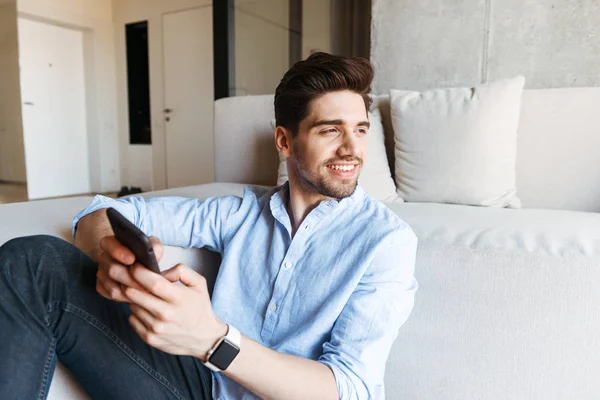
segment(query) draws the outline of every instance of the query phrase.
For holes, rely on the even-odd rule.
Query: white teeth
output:
[[[355,165],[333,165],[328,167],[334,170],[336,170],[347,171],[345,172],[352,171],[355,167]]]

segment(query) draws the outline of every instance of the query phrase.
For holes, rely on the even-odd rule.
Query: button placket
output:
[[[303,226],[292,239],[280,265],[280,272],[275,281],[272,294],[267,306],[265,321],[261,333],[261,337],[267,344],[274,334],[280,314],[281,308],[285,299],[289,294],[290,282],[294,275],[292,271],[297,268],[297,264],[306,247],[306,243],[309,239],[310,235],[309,233],[314,227],[328,212],[325,208],[321,206],[310,213]]]
[[[267,311],[263,328],[261,334],[262,339],[268,342],[273,335],[279,316],[278,312],[282,305],[283,300],[289,287],[289,284],[292,274],[284,273],[279,273],[276,279],[271,297],[267,306]],[[294,266],[293,262],[287,260],[293,257],[294,252],[293,250],[294,246],[298,246],[299,239],[294,238],[285,255],[284,260],[280,265],[280,271],[290,269]]]

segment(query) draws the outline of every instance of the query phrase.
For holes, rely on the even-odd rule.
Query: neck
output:
[[[289,196],[287,204],[287,211],[289,215],[292,227],[292,238],[304,220],[312,210],[318,206],[321,201],[330,199],[330,198],[317,193],[306,188],[302,187],[300,183],[290,180],[289,183]]]

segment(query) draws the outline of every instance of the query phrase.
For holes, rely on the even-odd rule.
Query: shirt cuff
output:
[[[362,380],[355,376],[354,379],[346,374],[335,362],[327,359],[319,359],[318,361],[329,367],[333,374],[335,379],[339,397],[340,400],[349,400],[365,398],[372,398],[368,396],[368,390]]]
[[[113,199],[102,195],[96,195],[89,205],[75,216],[72,223],[72,237],[74,238],[78,222],[85,216],[98,210],[111,207],[115,209],[131,222],[135,224],[135,214],[132,205],[127,202]]]

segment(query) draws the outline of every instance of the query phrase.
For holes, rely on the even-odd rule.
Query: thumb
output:
[[[164,253],[164,247],[159,238],[158,238],[154,236],[150,236],[149,238],[152,244],[155,256],[156,256],[157,262],[161,262],[160,261]]]
[[[188,287],[193,288],[206,288],[206,281],[204,277],[195,271],[183,264],[178,264],[173,267],[169,269],[162,272],[163,277],[172,282],[176,282],[179,281]]]

